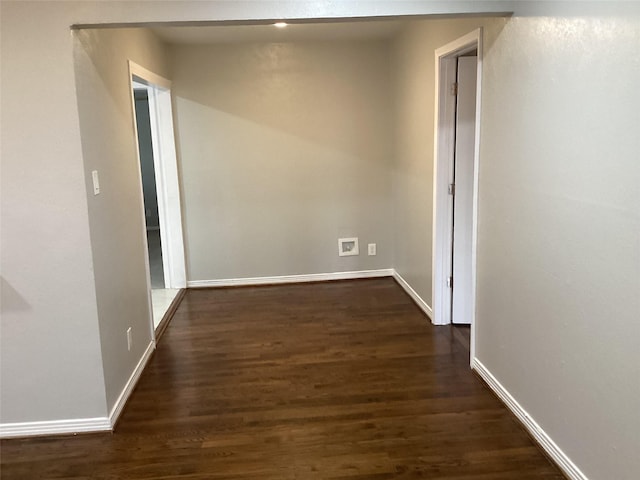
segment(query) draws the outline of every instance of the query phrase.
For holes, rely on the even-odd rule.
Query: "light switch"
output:
[[[94,195],[98,195],[100,192],[100,187],[99,182],[98,171],[93,169],[92,173],[93,187],[94,191]]]

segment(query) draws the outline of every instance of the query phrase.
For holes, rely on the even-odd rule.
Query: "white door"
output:
[[[472,316],[472,280],[471,276],[472,268],[472,231],[473,195],[476,99],[477,56],[466,56],[457,58],[457,93],[454,174],[453,243],[452,264],[452,323],[463,324],[470,324]]]

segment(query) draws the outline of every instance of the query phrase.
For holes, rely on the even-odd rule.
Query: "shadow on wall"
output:
[[[20,294],[5,278],[0,276],[0,304],[3,312],[7,313],[12,312],[26,311],[31,310],[30,306]]]

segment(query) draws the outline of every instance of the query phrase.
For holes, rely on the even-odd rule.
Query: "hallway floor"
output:
[[[168,327],[128,403],[114,433],[2,440],[1,479],[241,479],[245,480],[324,479],[360,480],[405,479],[564,479],[511,414],[469,368],[469,354],[463,331],[448,327],[434,327],[391,278],[277,286],[189,290]]]
[[[160,230],[147,230],[148,251],[150,272],[151,279],[153,316],[154,328],[158,327],[161,321],[179,292],[179,289],[175,289],[165,288],[164,270],[163,269]]]

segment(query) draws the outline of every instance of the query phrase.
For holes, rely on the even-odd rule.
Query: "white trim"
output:
[[[144,81],[142,83],[146,85],[152,84],[161,87],[165,89],[170,89],[172,84],[171,81],[141,66],[130,60],[128,62],[129,66],[130,76],[133,75]],[[135,82],[137,84],[141,82]]]
[[[432,253],[433,269],[433,308],[434,312],[433,323],[437,325],[449,324],[451,320],[450,308],[445,306],[451,305],[451,291],[446,284],[446,279],[452,273],[451,257],[453,201],[447,190],[453,175],[453,161],[455,133],[455,103],[446,85],[455,83],[455,59],[459,55],[477,48],[478,66],[476,105],[476,144],[474,148],[474,187],[477,186],[477,175],[480,116],[479,103],[481,91],[482,43],[482,29],[477,29],[435,50],[435,99],[434,122],[433,229],[433,249]],[[472,216],[475,222],[477,218],[477,188],[473,195],[473,209]],[[472,253],[472,278],[475,278],[475,257]],[[473,224],[472,231],[477,230]],[[471,237],[475,239],[473,232]]]
[[[432,309],[418,294],[400,274],[395,270],[393,272],[393,277],[397,282],[404,290],[413,300],[422,311],[428,316],[431,321],[433,317],[433,313]]]
[[[203,288],[237,286],[246,286],[291,283],[298,283],[369,278],[386,277],[390,276],[394,278],[403,289],[414,301],[423,312],[431,319],[432,317],[432,309],[417,293],[401,275],[394,269],[385,269],[358,271],[313,274],[259,277],[188,281],[188,288]]]
[[[479,184],[480,158],[480,145],[482,82],[483,50],[483,29],[481,28],[476,31],[477,65],[476,104],[475,138],[474,155],[474,171],[473,198],[472,217],[471,272],[471,288],[470,299],[472,307],[471,312],[470,343],[470,359],[475,359],[476,331],[476,326],[477,318],[476,314],[477,294],[477,253],[478,231]]]
[[[571,460],[542,428],[493,375],[477,358],[473,358],[471,364],[472,370],[473,368],[489,387],[504,403],[518,419],[543,449],[562,471],[572,480],[589,480]]]
[[[138,81],[133,79],[134,75],[147,86],[150,122],[151,122],[152,144],[158,203],[159,223],[165,287],[170,288],[186,288],[186,266],[180,202],[179,181],[174,133],[170,81],[129,60],[128,62],[132,117],[138,167],[138,176],[140,192],[140,206],[142,218],[146,218],[138,141],[137,123],[135,105],[134,85],[139,85]],[[148,254],[146,219],[142,224],[145,250],[144,261],[146,270],[149,313],[149,326],[151,338],[155,338],[155,330],[151,289],[150,268]]]
[[[155,349],[155,341],[152,340],[147,347],[130,377],[127,383],[115,403],[110,413],[108,420],[111,428],[114,426],[123,410],[126,403],[134,389],[151,356]]]
[[[352,237],[348,238],[338,238],[338,256],[355,256],[359,255],[359,246],[358,237]],[[354,243],[353,247],[350,251],[345,246],[349,243]]]
[[[141,168],[140,150],[138,142],[139,137],[138,134],[136,110],[136,105],[134,87],[137,83],[133,79],[134,70],[146,70],[130,61],[129,62],[129,78],[133,132],[135,141],[135,148],[137,163],[137,174],[139,186],[139,207],[143,221],[141,225],[143,238],[144,250],[144,260],[146,276],[147,292],[147,300],[149,316],[149,326],[151,338],[155,339],[155,333],[153,315],[153,309],[151,291],[151,283],[150,266],[148,253],[149,249],[146,225],[146,214],[144,202],[144,193]]]
[[[149,110],[151,122],[152,145],[157,189],[160,193],[157,197],[162,251],[163,267],[166,288],[180,289],[186,287],[186,268],[180,199],[179,177],[175,144],[172,108],[171,95],[170,90],[166,90],[150,84],[149,91]]]
[[[32,422],[10,423],[0,424],[0,438],[9,438],[61,434],[91,432],[111,431],[111,425],[107,417],[96,417],[92,418]]]
[[[431,317],[434,324],[439,325],[449,324],[451,320],[451,290],[447,285],[446,280],[452,273],[451,251],[453,223],[453,197],[448,194],[447,186],[452,182],[453,174],[453,161],[455,142],[455,104],[446,86],[441,89],[441,85],[449,85],[455,82],[456,64],[455,59],[440,57],[436,50],[435,85],[436,98],[435,102],[434,137],[433,209],[432,294],[433,308],[436,316]]]
[[[102,417],[34,422],[12,423],[0,424],[0,438],[7,438],[62,434],[111,431],[123,410],[128,399],[133,391],[155,348],[155,342],[151,341],[138,363],[112,409],[109,417]]]
[[[379,269],[371,270],[310,274],[260,277],[220,279],[210,280],[196,280],[187,282],[187,287],[192,288],[222,287],[231,286],[243,286],[290,283],[298,283],[324,281],[385,277],[394,275],[394,269]]]
[[[186,265],[184,251],[184,237],[182,227],[182,216],[180,202],[179,180],[175,142],[171,95],[171,81],[160,76],[129,60],[129,75],[132,89],[137,82],[132,79],[134,75],[147,86],[149,111],[151,127],[152,145],[158,205],[159,225],[160,229],[163,267],[166,288],[184,288],[186,284]],[[135,124],[135,102],[133,103],[134,120]],[[138,137],[136,128],[135,132],[136,144]]]
[[[471,274],[471,324],[470,359],[475,357],[476,306],[477,244],[479,167],[479,150],[481,119],[482,67],[483,57],[482,28],[479,28],[452,42],[436,50],[435,55],[434,161],[433,210],[433,249],[432,253],[433,269],[433,312],[432,320],[435,325],[451,323],[451,312],[445,305],[451,305],[451,290],[446,288],[446,279],[452,272],[450,249],[451,243],[451,216],[453,207],[451,198],[447,191],[452,166],[451,162],[453,145],[451,127],[451,101],[446,88],[441,88],[441,74],[447,83],[451,75],[450,60],[461,54],[477,49],[477,68],[476,109],[473,186]]]

